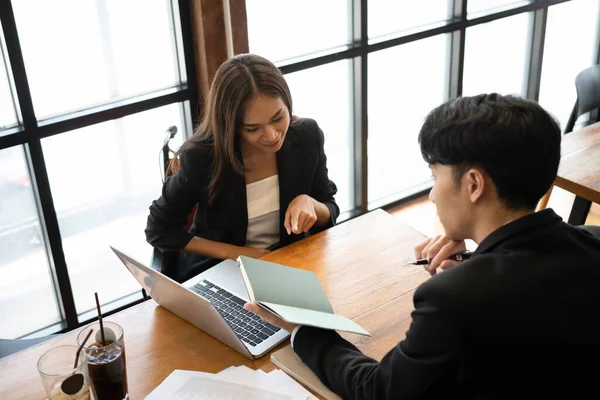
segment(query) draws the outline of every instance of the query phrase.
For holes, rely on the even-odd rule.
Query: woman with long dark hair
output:
[[[193,136],[182,145],[174,157],[180,167],[164,184],[161,197],[152,203],[145,232],[149,243],[160,251],[180,251],[174,278],[182,282],[224,259],[236,259],[240,254],[258,258],[271,250],[304,238],[308,233],[322,230],[335,224],[340,211],[333,198],[338,189],[328,176],[323,133],[314,120],[295,117],[292,112],[292,100],[286,81],[277,67],[263,57],[250,54],[242,54],[225,61],[217,71],[206,104],[203,117]],[[196,211],[190,231],[182,229],[195,205]]]

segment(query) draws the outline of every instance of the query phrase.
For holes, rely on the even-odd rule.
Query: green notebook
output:
[[[367,331],[350,319],[335,314],[331,305],[319,281],[313,272],[285,266],[244,256],[239,256],[238,263],[243,276],[250,299],[287,322],[294,324],[312,326],[327,329],[345,331],[370,336]]]

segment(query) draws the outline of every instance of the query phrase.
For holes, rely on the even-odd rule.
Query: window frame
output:
[[[171,16],[175,34],[176,50],[180,77],[185,77],[185,81],[168,88],[133,97],[111,101],[104,104],[73,112],[68,112],[46,119],[38,120],[35,114],[16,23],[11,1],[0,2],[0,20],[2,24],[8,68],[9,82],[13,90],[13,101],[18,112],[18,126],[0,131],[0,150],[17,146],[23,146],[28,171],[31,179],[33,192],[52,278],[57,303],[63,320],[57,324],[36,331],[25,336],[69,331],[92,321],[97,317],[89,313],[77,314],[74,298],[64,253],[57,215],[52,196],[42,148],[42,139],[52,136],[145,111],[176,103],[189,102],[190,107],[182,107],[184,120],[186,125],[184,131],[191,132],[192,124],[198,117],[200,104],[195,63],[191,12],[189,3],[184,0],[170,0]],[[144,300],[133,294],[103,305],[103,314],[107,316]]]
[[[463,84],[465,49],[465,35],[467,28],[525,13],[532,13],[532,21],[527,39],[527,47],[526,64],[524,72],[525,84],[524,92],[527,98],[537,101],[539,94],[547,15],[549,7],[573,0],[542,0],[522,1],[503,7],[468,15],[467,8],[467,0],[451,0],[449,6],[451,10],[451,18],[444,23],[436,23],[374,38],[368,38],[368,0],[348,0],[351,4],[351,36],[349,45],[277,62],[276,64],[284,74],[300,71],[338,61],[348,59],[352,61],[352,102],[354,106],[353,148],[354,170],[354,209],[341,215],[339,221],[347,220],[380,207],[391,208],[408,202],[429,192],[431,185],[422,185],[406,191],[389,196],[381,201],[369,202],[368,195],[368,127],[367,120],[368,98],[368,57],[371,53],[442,34],[450,34],[449,55],[446,66],[447,70],[446,88],[449,99],[460,97],[463,91]],[[597,56],[600,63],[600,36],[599,34]]]

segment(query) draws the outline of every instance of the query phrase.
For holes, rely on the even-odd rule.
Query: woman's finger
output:
[[[317,217],[314,215],[308,215],[305,220],[304,224],[303,225],[302,232],[308,232],[313,226],[316,222],[317,221]]]
[[[284,227],[286,230],[288,235],[290,235],[292,230],[291,221],[291,212],[289,206],[288,208],[285,215],[284,222]]]
[[[303,232],[303,229],[307,215],[306,212],[302,211],[298,211],[297,214],[297,223],[294,230],[294,233],[299,234]]]
[[[292,232],[296,234],[300,233],[298,229],[299,221],[299,212],[297,209],[293,209],[291,218]]]

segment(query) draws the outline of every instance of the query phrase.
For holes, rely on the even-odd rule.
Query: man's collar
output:
[[[473,255],[475,255],[487,252],[495,247],[505,240],[535,228],[541,229],[541,226],[553,222],[563,220],[551,209],[544,209],[544,210],[527,215],[510,222],[500,227],[487,236],[479,245]]]

